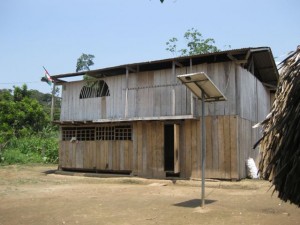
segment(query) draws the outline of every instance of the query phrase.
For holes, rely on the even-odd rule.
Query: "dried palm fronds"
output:
[[[279,83],[276,91],[275,98],[271,111],[271,116],[263,122],[263,138],[259,141],[262,152],[262,157],[259,166],[259,171],[263,178],[272,182],[275,188],[274,192],[278,190],[278,197],[284,201],[289,201],[299,206],[300,208],[300,46],[298,46],[297,50],[289,55],[287,58],[280,63],[280,74]]]

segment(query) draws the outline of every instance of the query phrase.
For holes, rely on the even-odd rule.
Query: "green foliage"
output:
[[[13,137],[3,150],[0,153],[0,162],[3,164],[14,164],[37,163],[57,163],[58,159],[58,132],[51,127],[47,127],[37,134],[25,136],[20,138]]]
[[[22,88],[18,87],[14,87],[13,95],[10,97],[8,97],[9,92],[4,92],[0,94],[0,122],[0,144],[7,141],[13,136],[20,137],[41,131],[49,122],[49,116],[45,112],[43,108],[37,100],[30,98],[30,93],[27,89],[27,85],[23,85]]]
[[[86,54],[82,53],[82,54],[77,60],[76,68],[76,72],[88,70],[90,70],[89,67],[93,65],[94,65],[93,58],[94,60],[95,56],[90,54]]]
[[[48,93],[42,93],[37,90],[29,90],[30,94],[30,97],[37,100],[42,106],[44,110],[44,112],[48,115],[50,115],[51,110],[52,94]],[[60,98],[57,96],[59,92],[60,91],[58,87],[56,87],[55,92],[55,97],[54,116],[54,120],[59,120],[60,114],[61,102],[61,98]]]
[[[18,101],[20,101],[26,97],[30,97],[30,93],[27,88],[27,85],[25,84],[23,84],[21,88],[16,86],[14,86],[14,92],[13,97],[15,102]]]
[[[5,89],[0,90],[0,162],[7,164],[36,162],[53,163],[57,162],[58,156],[58,146],[57,129],[50,125],[49,113],[46,112],[46,107],[51,96],[42,94],[37,91],[28,90],[26,84],[21,87],[14,87],[13,91]],[[39,102],[45,102],[44,106]]]
[[[177,50],[177,43],[178,39],[174,37],[170,39],[168,40],[170,41],[166,42],[167,47],[166,50],[172,52],[170,53],[176,54]]]
[[[16,148],[17,149],[10,149],[7,151],[5,151],[1,158],[0,163],[2,160],[4,165],[9,164],[18,164],[35,163],[41,163],[43,162],[41,158],[39,157],[38,153],[31,152],[27,154],[23,154],[20,150]]]
[[[13,100],[12,91],[11,89],[0,89],[0,101],[9,101]]]
[[[200,54],[210,53],[219,51],[219,49],[214,45],[216,41],[212,38],[210,38],[204,39],[202,35],[197,29],[191,28],[186,31],[184,35],[184,38],[187,43],[187,48],[183,48],[179,50],[177,50],[177,45],[178,39],[174,37],[170,39],[169,40],[166,44],[167,46],[166,50],[171,52],[173,55],[177,55],[178,53],[182,56],[186,56]]]

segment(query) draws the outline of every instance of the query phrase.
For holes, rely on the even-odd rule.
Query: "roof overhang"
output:
[[[127,64],[87,71],[72,73],[60,74],[52,76],[56,84],[61,84],[65,82],[61,78],[73,77],[87,75],[98,79],[105,77],[125,74],[126,72],[133,72],[138,71],[140,72],[167,69],[172,68],[173,63],[176,62],[175,66],[188,67],[192,63],[193,65],[205,63],[215,63],[232,61],[250,71],[263,83],[267,85],[269,89],[276,88],[279,76],[277,68],[270,47],[259,47],[257,48],[248,48],[236,49],[211,53],[196,55],[180,57],[151,61]]]
[[[152,121],[179,120],[186,120],[188,119],[193,120],[197,120],[198,118],[197,116],[191,115],[182,115],[178,116],[167,116],[147,117],[140,117],[124,118],[120,118],[100,119],[91,120],[69,121],[58,121],[60,120],[53,121],[53,124],[55,124],[63,126],[68,126],[87,125],[85,126],[98,124],[105,123],[117,123],[141,121]]]

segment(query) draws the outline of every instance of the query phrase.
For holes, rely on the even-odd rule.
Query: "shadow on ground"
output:
[[[51,174],[55,174],[57,170],[56,169],[54,170],[48,170],[41,172],[47,175]]]
[[[174,204],[174,206],[185,207],[191,208],[195,208],[201,206],[201,199],[192,199],[190,200]],[[215,200],[206,199],[205,202],[206,206],[207,204],[211,204],[217,201]]]

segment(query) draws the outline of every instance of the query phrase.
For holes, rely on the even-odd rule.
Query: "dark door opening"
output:
[[[166,124],[164,127],[164,163],[165,171],[170,172],[174,172],[174,125],[172,124]]]

